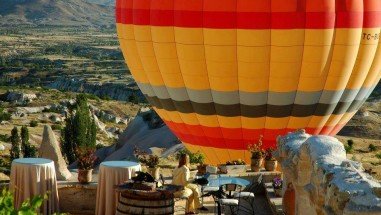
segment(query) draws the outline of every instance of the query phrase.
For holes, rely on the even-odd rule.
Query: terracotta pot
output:
[[[197,168],[198,172],[196,173],[199,175],[204,175],[206,172],[206,168],[207,166],[202,164],[200,165],[198,165]]]
[[[251,170],[254,172],[259,172],[263,164],[263,158],[258,159],[252,158],[251,159]]]
[[[159,180],[160,176],[160,167],[152,167],[154,168],[148,167],[147,170],[148,170],[147,172],[152,175],[155,179],[155,180]]]
[[[92,181],[92,173],[93,169],[87,170],[83,170],[79,169],[78,172],[78,181],[83,184],[84,184],[88,183]]]
[[[265,160],[265,169],[268,171],[275,171],[275,170],[277,167],[277,161],[275,160]]]
[[[283,199],[282,201],[284,212],[287,215],[294,215],[295,213],[295,191],[292,184],[290,184],[292,183],[288,184],[287,188],[284,194],[283,195]]]

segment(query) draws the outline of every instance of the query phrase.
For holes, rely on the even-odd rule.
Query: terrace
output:
[[[278,138],[278,149],[274,153],[280,165],[282,170],[266,171],[263,167],[257,172],[251,171],[249,166],[243,165],[233,165],[227,173],[213,172],[214,168],[206,168],[213,173],[207,173],[208,184],[201,186],[203,193],[216,192],[221,185],[228,184],[237,184],[249,188],[244,191],[254,192],[253,201],[246,202],[235,195],[222,197],[227,198],[238,199],[240,209],[230,207],[225,205],[220,208],[222,213],[229,214],[251,214],[253,209],[255,214],[304,214],[304,211],[309,211],[308,214],[377,214],[381,212],[381,185],[377,182],[361,168],[361,164],[347,159],[343,145],[336,138],[325,136],[310,136],[302,130]],[[95,213],[100,198],[108,198],[109,193],[126,192],[116,187],[107,194],[99,196],[99,190],[103,183],[111,183],[110,174],[106,174],[108,179],[103,175],[106,170],[101,167],[94,170],[92,182],[85,184],[76,181],[77,171],[71,171],[72,176],[69,181],[58,181],[57,186],[60,212],[82,215]],[[199,214],[216,214],[220,213],[217,206],[214,195],[206,195],[203,199],[203,204],[207,210],[200,210]],[[174,201],[173,209],[175,214],[185,214],[186,198],[171,197]],[[172,183],[172,168],[164,167],[159,171],[164,175],[157,180],[162,184],[167,185]],[[284,186],[279,196],[273,181],[278,177],[282,177]],[[205,177],[204,173],[192,170],[190,180]],[[251,212],[243,211],[241,201],[249,205]],[[150,169],[143,165],[136,163],[143,172],[150,172]],[[114,182],[114,186],[122,184],[125,180]],[[8,183],[2,183],[1,187],[7,187]],[[117,199],[115,204],[120,201],[123,195]],[[235,192],[243,192],[243,190],[235,190]],[[125,169],[121,172],[129,172]]]

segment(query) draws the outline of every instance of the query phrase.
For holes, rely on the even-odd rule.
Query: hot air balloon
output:
[[[312,134],[335,135],[346,124],[368,97],[380,79],[381,59],[381,50],[379,43],[381,20],[381,0],[117,0],[116,12],[117,30],[122,51],[131,72],[141,90],[157,112],[169,127],[191,151],[199,151],[207,155],[207,162],[213,164],[223,163],[228,160],[239,159],[250,160],[250,154],[247,150],[247,145],[257,141],[262,134],[264,148],[276,146],[276,136],[302,128]]]

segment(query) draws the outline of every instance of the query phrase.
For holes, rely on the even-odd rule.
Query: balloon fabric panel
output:
[[[116,10],[117,29],[122,51],[131,72],[140,88],[147,99],[173,132],[183,141],[187,148],[194,152],[199,151],[207,156],[207,163],[215,164],[234,159],[250,160],[250,153],[246,150],[248,144],[258,141],[260,135],[264,135],[264,148],[275,147],[276,137],[301,128],[312,134],[335,135],[350,119],[366,100],[380,79],[381,55],[379,40],[381,21],[381,2],[377,0],[277,0],[266,1],[236,0],[117,0]]]

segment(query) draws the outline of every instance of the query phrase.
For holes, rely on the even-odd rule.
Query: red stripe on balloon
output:
[[[343,28],[370,28],[381,27],[381,11],[351,12],[346,11],[342,12],[292,12],[237,12],[193,11],[156,10],[137,9],[125,8],[116,8],[116,15],[117,23],[126,24],[161,26],[170,26],[196,28],[237,29],[302,29],[322,29]]]
[[[263,148],[276,147],[276,139],[278,135],[284,135],[290,132],[296,131],[293,129],[256,129],[234,128],[212,127],[203,126],[199,125],[190,125],[182,123],[176,123],[169,121],[165,121],[169,128],[184,142],[194,145],[209,147],[222,148],[234,149],[239,150],[243,150],[247,149],[247,145],[253,143],[257,142],[260,136],[263,135]],[[335,126],[326,126],[320,129],[314,128],[305,128],[306,132],[312,134],[317,134],[316,131],[319,130],[326,131],[331,129],[337,131],[338,129],[343,127],[343,125],[339,125]]]

